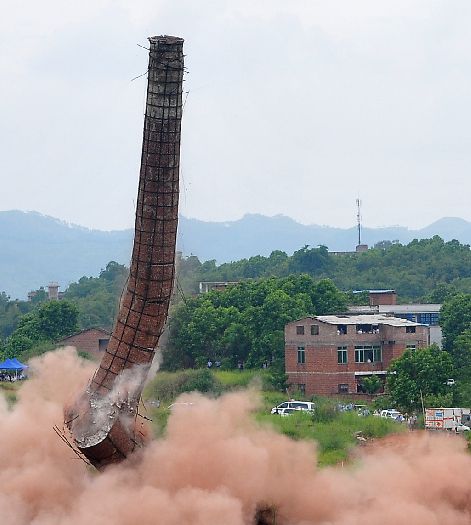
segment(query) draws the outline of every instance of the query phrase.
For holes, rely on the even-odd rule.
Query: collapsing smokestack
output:
[[[129,279],[122,297],[120,308],[108,346],[99,367],[87,389],[72,407],[66,411],[66,422],[80,451],[98,468],[121,461],[143,443],[144,435],[136,426],[137,410],[145,379],[166,320],[174,279],[175,250],[178,215],[180,136],[182,111],[183,53],[183,39],[170,36],[149,37],[150,45],[147,96],[135,228],[135,234]]]

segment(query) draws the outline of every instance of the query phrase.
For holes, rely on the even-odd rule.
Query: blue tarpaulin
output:
[[[23,364],[16,359],[12,359],[8,358],[4,361],[0,363],[0,370],[22,370],[26,368],[27,368],[27,366]]]
[[[16,358],[11,358],[13,359],[9,360],[20,367],[20,369],[25,369],[29,366],[22,363]]]

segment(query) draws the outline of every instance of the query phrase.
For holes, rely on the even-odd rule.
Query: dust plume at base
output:
[[[18,403],[10,410],[2,399],[0,410],[0,511],[3,522],[12,525],[74,525],[85,524],[144,525],[151,524],[180,525],[239,525],[252,523],[256,507],[260,503],[278,507],[277,523],[298,525],[315,524],[332,525],[469,524],[471,516],[471,461],[462,439],[440,438],[420,433],[388,440],[385,446],[375,446],[351,468],[317,468],[315,447],[312,443],[295,442],[268,429],[259,427],[250,416],[254,393],[234,393],[212,400],[194,394],[184,398],[192,400],[193,406],[181,405],[170,416],[165,439],[153,441],[130,460],[97,473],[80,461],[54,433],[53,426],[62,422],[62,409],[84,385],[92,373],[90,365],[79,360],[71,348],[48,354],[32,363],[34,374],[20,389]]]

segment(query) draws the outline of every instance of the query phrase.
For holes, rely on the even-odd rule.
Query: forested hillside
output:
[[[184,289],[196,293],[198,281],[234,281],[272,276],[283,277],[294,274],[305,273],[318,279],[329,278],[341,289],[346,291],[350,290],[384,288],[392,288],[397,290],[401,301],[419,301],[442,302],[447,295],[458,291],[471,292],[471,253],[469,245],[464,245],[455,240],[447,242],[436,236],[431,239],[415,240],[406,245],[388,242],[379,243],[376,247],[363,253],[336,255],[330,254],[325,246],[313,248],[305,245],[291,256],[282,251],[274,251],[267,257],[257,256],[230,263],[217,265],[215,261],[200,262],[196,257],[185,258],[180,265],[179,277]]]
[[[401,301],[419,301],[440,302],[451,299],[461,293],[471,293],[471,253],[469,247],[456,241],[445,242],[438,237],[425,240],[415,240],[407,245],[384,242],[362,254],[330,255],[325,247],[303,247],[290,256],[281,251],[273,251],[269,257],[258,256],[220,265],[212,261],[200,262],[194,255],[177,260],[177,283],[170,313],[170,333],[165,365],[169,368],[199,365],[207,358],[233,361],[240,359],[252,366],[280,357],[283,325],[287,322],[304,315],[337,312],[345,309],[347,303],[365,301],[365,296],[348,293],[353,290],[375,288],[395,288]],[[127,267],[111,261],[96,277],[83,277],[66,290],[64,300],[73,305],[76,325],[80,329],[96,326],[111,329],[127,274]],[[10,355],[18,351],[32,353],[36,334],[40,334],[41,349],[54,340],[55,334],[48,334],[42,318],[53,312],[41,307],[46,300],[45,290],[39,290],[33,302],[11,300],[4,294],[0,295],[0,346]],[[227,291],[198,295],[198,282],[205,281],[241,281],[239,285],[230,287]],[[455,334],[459,343],[451,342],[449,322],[444,330],[449,349],[461,343],[468,345],[469,330]],[[464,313],[460,319],[468,319]]]
[[[133,230],[107,232],[84,228],[33,212],[3,211],[0,215],[0,245],[2,249],[0,260],[0,290],[12,298],[26,299],[28,291],[47,285],[51,281],[57,281],[63,290],[83,276],[97,276],[110,260],[127,265],[131,253]],[[304,225],[284,216],[268,217],[252,214],[235,221],[217,222],[206,222],[181,216],[179,220],[178,239],[178,249],[186,256],[193,253],[202,261],[214,259],[218,264],[251,258],[251,264],[257,261],[257,254],[266,258],[275,250],[291,255],[305,245],[315,246],[326,245],[330,251],[343,250],[353,250],[357,239],[355,227],[345,229],[314,225]],[[446,240],[457,239],[464,243],[471,243],[471,223],[458,218],[444,218],[420,230],[410,230],[403,227],[373,228],[364,227],[362,240],[371,246],[383,240],[396,240],[404,244],[415,238],[421,239],[439,235]],[[249,277],[253,272],[247,271],[244,276]]]
[[[81,277],[78,282],[71,284],[64,294],[64,300],[76,304],[78,311],[77,323],[80,329],[98,326],[111,329],[117,310],[120,295],[129,272],[126,267],[112,261],[100,273],[98,277]],[[0,341],[4,340],[14,332],[23,316],[32,311],[47,300],[47,292],[42,288],[37,291],[32,301],[11,300],[5,293],[0,294]]]

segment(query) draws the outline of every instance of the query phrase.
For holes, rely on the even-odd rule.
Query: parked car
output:
[[[315,408],[314,403],[301,401],[291,400],[292,401],[287,401],[280,404],[276,406],[271,409],[271,414],[279,414],[281,410],[287,409],[300,410],[304,411],[313,412]]]
[[[299,411],[299,409],[291,408],[283,408],[279,410],[278,415],[285,417],[290,415],[295,412]]]
[[[469,426],[461,424],[457,424],[453,430],[457,433],[465,432],[469,432],[471,430]]]
[[[384,418],[389,418],[401,422],[405,420],[404,416],[398,411],[395,409],[386,409],[381,411],[380,416]]]

